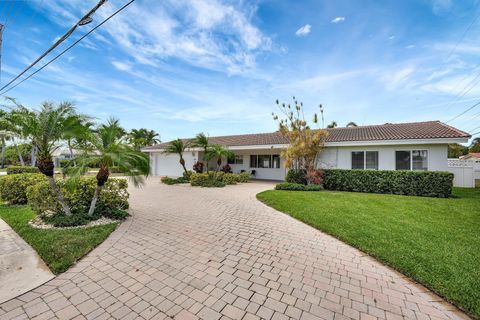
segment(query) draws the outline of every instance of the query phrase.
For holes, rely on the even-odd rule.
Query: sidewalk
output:
[[[9,225],[0,218],[0,303],[4,302],[39,286],[54,277],[54,276],[45,264],[33,249],[11,229]]]

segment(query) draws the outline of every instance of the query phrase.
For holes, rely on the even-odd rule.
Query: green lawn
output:
[[[423,284],[475,316],[480,318],[480,189],[454,189],[454,197],[447,199],[359,193],[323,191],[318,192],[278,191],[264,191],[256,197],[268,205],[336,237],[373,256]]]
[[[48,230],[36,229],[29,226],[28,223],[35,215],[28,206],[15,206],[11,207],[0,205],[0,217],[6,222],[27,242],[33,247],[49,267],[53,273],[58,274],[65,271],[78,260],[105,240],[111,232],[115,230],[117,223],[82,229],[56,230]]]

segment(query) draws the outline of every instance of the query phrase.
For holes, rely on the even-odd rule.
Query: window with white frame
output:
[[[276,154],[272,155],[250,155],[250,168],[280,168],[280,155]]]
[[[243,155],[234,155],[233,157],[229,158],[228,159],[228,164],[243,164]]]
[[[395,156],[396,170],[428,170],[428,150],[397,150]]]
[[[351,167],[352,169],[369,170],[378,170],[378,151],[355,151],[351,153]]]

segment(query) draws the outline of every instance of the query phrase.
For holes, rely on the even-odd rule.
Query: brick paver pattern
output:
[[[467,317],[442,299],[403,276],[348,245],[268,207],[256,200],[255,194],[264,189],[271,188],[272,184],[258,182],[215,189],[160,185],[158,178],[151,178],[143,189],[131,189],[131,216],[102,244],[69,270],[42,286],[17,298],[0,305],[0,319],[174,319],[181,320],[200,319],[215,320],[222,319],[267,320],[300,319],[458,319]]]

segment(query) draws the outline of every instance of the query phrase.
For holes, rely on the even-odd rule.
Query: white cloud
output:
[[[123,62],[119,61],[111,61],[112,65],[117,69],[121,71],[130,71],[132,68],[132,66],[128,63]]]
[[[298,36],[304,36],[308,35],[311,31],[311,25],[309,24],[307,24],[298,29],[295,33]]]
[[[387,89],[392,90],[400,89],[401,88],[405,88],[408,84],[409,80],[415,71],[415,67],[404,67],[399,70],[395,71],[387,70],[386,74],[383,75],[381,80],[382,80]]]
[[[404,48],[408,49],[412,49],[415,48],[415,45],[411,44],[409,45],[408,45]]]
[[[395,37],[393,34],[391,37],[390,35],[388,39],[391,40],[395,39]]]
[[[331,20],[331,23],[340,23],[345,21],[345,17],[341,16],[337,17]]]

